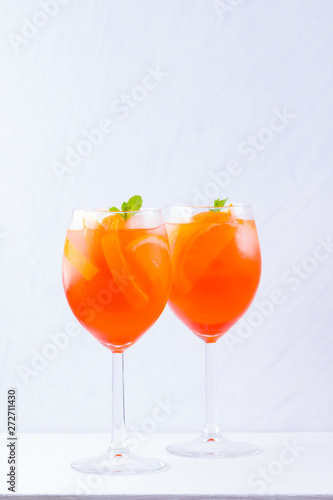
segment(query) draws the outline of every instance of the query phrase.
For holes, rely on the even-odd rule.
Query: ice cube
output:
[[[167,218],[168,222],[177,223],[183,223],[190,222],[192,215],[192,209],[191,207],[179,206],[172,206],[171,208],[169,217]]]
[[[76,230],[81,230],[85,228],[95,229],[98,227],[96,214],[97,212],[90,210],[75,210],[73,213],[72,219],[70,224],[69,229]]]
[[[236,241],[239,251],[246,257],[250,259],[256,258],[259,252],[259,245],[257,232],[253,221],[244,221],[244,224],[239,226],[236,232]]]
[[[136,213],[132,216],[126,221],[126,229],[146,229],[158,227],[162,225],[162,219],[161,215],[159,211],[151,211],[147,209],[140,212]]]

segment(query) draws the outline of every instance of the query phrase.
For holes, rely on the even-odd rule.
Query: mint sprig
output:
[[[131,211],[135,212],[140,210],[142,206],[143,201],[141,196],[137,195],[130,197],[127,202],[123,202],[121,206],[121,211],[124,212],[131,212]],[[121,217],[126,221],[127,220],[135,214],[126,213],[120,213]],[[120,210],[116,207],[111,207],[108,211],[115,212],[120,212]]]
[[[222,200],[218,199],[214,200],[214,207],[220,207],[215,209],[210,209],[210,211],[217,212],[219,212],[219,208],[224,207],[228,199],[228,196],[227,198]]]

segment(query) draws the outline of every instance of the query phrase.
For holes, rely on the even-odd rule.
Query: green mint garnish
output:
[[[218,199],[214,200],[214,207],[223,207],[227,201],[228,200],[228,196],[227,198],[222,200]],[[219,209],[217,208],[215,209],[210,209],[210,211],[217,212],[219,212]]]
[[[128,201],[129,202],[123,202],[121,206],[121,211],[125,212],[129,212],[131,211],[135,212],[140,210],[142,206],[143,200],[142,202],[142,197],[138,195],[136,195],[131,197]],[[135,214],[125,213],[120,213],[121,217],[126,221],[127,220]],[[116,207],[111,207],[108,211],[115,212],[120,212],[120,210]]]

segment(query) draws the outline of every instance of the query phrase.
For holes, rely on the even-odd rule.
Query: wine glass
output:
[[[218,422],[217,363],[216,342],[236,323],[249,307],[258,287],[261,273],[261,257],[257,232],[250,205],[237,204],[230,206],[217,208],[212,206],[172,206],[167,217],[167,228],[171,252],[173,275],[169,304],[172,310],[181,321],[205,343],[205,427],[200,437],[190,442],[173,444],[167,447],[168,452],[178,455],[193,457],[224,457],[255,454],[258,448],[251,444],[230,441],[222,436]]]
[[[125,442],[124,387],[123,373],[124,367],[123,352],[138,340],[153,324],[161,314],[167,302],[171,283],[171,266],[169,245],[166,230],[160,210],[143,210],[136,212],[112,212],[106,210],[75,210],[66,236],[63,260],[63,284],[67,300],[72,311],[81,324],[100,342],[112,352],[112,440],[107,452],[97,457],[77,460],[71,464],[72,468],[81,472],[96,474],[137,474],[163,471],[168,467],[165,463],[156,459],[137,456],[130,451]]]

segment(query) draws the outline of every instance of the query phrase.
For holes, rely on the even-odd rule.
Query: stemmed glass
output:
[[[190,442],[173,444],[167,447],[168,452],[178,455],[193,457],[204,457],[211,458],[256,454],[257,448],[252,444],[230,441],[222,436],[218,422],[218,401],[216,341],[236,323],[245,312],[253,299],[259,284],[261,269],[261,257],[257,232],[250,205],[240,204],[224,207],[172,206],[167,217],[167,228],[170,244],[173,274],[169,305],[178,318],[205,343],[205,378],[206,382],[205,397],[205,414],[206,424],[201,436]]]
[[[123,372],[124,368],[123,353],[147,331],[158,318],[166,305],[171,283],[171,266],[169,245],[166,230],[160,210],[142,210],[138,212],[111,212],[107,210],[75,210],[66,237],[63,260],[63,283],[66,297],[72,311],[81,324],[106,347],[112,351],[112,440],[107,452],[97,457],[74,461],[70,466],[77,471],[95,474],[136,474],[158,472],[166,469],[168,465],[157,459],[137,456],[130,451],[125,442],[124,390]]]

